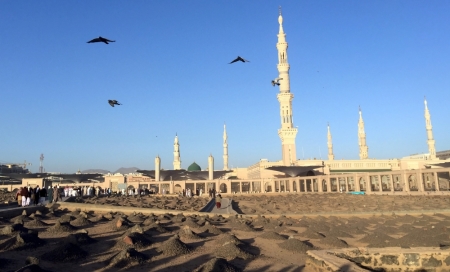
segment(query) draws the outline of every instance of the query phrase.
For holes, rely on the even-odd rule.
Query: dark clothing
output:
[[[29,197],[28,191],[29,190],[25,187],[21,189],[21,196],[28,197]]]
[[[47,197],[47,190],[45,188],[41,188],[43,189],[39,190],[39,197]]]

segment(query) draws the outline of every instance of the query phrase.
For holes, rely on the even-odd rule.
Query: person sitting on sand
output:
[[[221,207],[221,200],[222,198],[220,194],[217,194],[216,198],[215,196],[216,205],[217,209],[220,209]]]

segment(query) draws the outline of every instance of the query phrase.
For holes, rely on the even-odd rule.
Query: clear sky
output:
[[[287,35],[291,90],[295,96],[293,103],[294,124],[299,130],[296,141],[298,158],[327,158],[327,121],[332,130],[335,159],[358,159],[358,105],[362,108],[370,158],[382,159],[397,158],[427,151],[423,100],[426,95],[431,115],[437,151],[450,149],[450,1],[349,1],[181,1],[55,1],[29,1],[0,1],[0,163],[32,162],[31,171],[38,171],[40,154],[45,153],[44,168],[48,171],[73,173],[79,169],[99,168],[113,171],[122,166],[154,170],[154,158],[159,154],[164,169],[172,169],[174,135],[178,133],[183,169],[195,161],[203,168],[207,168],[207,158],[211,153],[215,158],[215,169],[223,168],[222,136],[224,121],[227,126],[229,149],[229,165],[233,167],[248,167],[263,158],[273,161],[281,160],[281,143],[276,130],[280,128],[279,105],[276,95],[279,90],[269,82],[278,75],[277,62],[278,5],[282,6],[284,29]],[[117,41],[110,45],[85,43],[99,35]],[[252,62],[227,64],[239,55]],[[115,99],[124,105],[111,108],[107,99]]]

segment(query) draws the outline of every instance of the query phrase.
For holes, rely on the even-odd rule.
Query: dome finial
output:
[[[280,5],[279,7],[279,14],[281,17],[282,14],[282,10]]]

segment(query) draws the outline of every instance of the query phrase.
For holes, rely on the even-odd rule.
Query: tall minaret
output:
[[[359,118],[358,129],[359,149],[359,155],[361,160],[366,159],[368,159],[368,147],[366,144],[366,136],[364,128],[364,121],[363,121],[361,108],[359,106]]]
[[[431,116],[428,109],[426,98],[424,99],[425,109],[425,115],[424,113],[426,124],[427,138],[427,142],[430,155],[430,159],[436,159],[436,152],[435,145],[435,141],[433,138],[432,127],[431,120]]]
[[[295,140],[297,133],[297,129],[293,127],[292,101],[295,96],[290,91],[289,71],[290,67],[288,63],[287,52],[288,45],[286,41],[286,35],[284,32],[282,24],[283,20],[280,6],[278,19],[279,25],[278,43],[276,45],[278,52],[278,63],[277,68],[279,72],[280,84],[279,86],[280,92],[277,96],[280,106],[281,127],[278,131],[278,134],[281,140],[282,146],[282,157],[283,165],[289,166],[295,164],[296,160],[296,151]]]
[[[332,136],[330,131],[330,127],[328,123],[328,134],[327,136],[328,140],[327,144],[328,148],[328,160],[334,160],[333,148],[332,141]]]
[[[228,145],[227,140],[226,125],[224,124],[223,142],[223,161],[224,165],[223,170],[229,170],[228,165]]]
[[[174,159],[173,164],[174,170],[178,170],[181,169],[181,165],[180,154],[179,145],[178,136],[176,135],[174,143]]]

